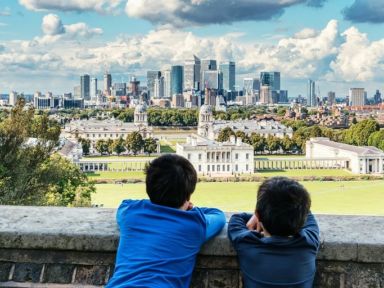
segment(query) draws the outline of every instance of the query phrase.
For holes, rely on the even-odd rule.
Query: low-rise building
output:
[[[355,146],[331,141],[327,138],[319,137],[317,138],[312,138],[306,142],[306,158],[348,158],[349,160],[346,164],[346,168],[357,174],[384,174],[384,151],[372,146]]]
[[[187,142],[183,144],[178,143],[176,149],[176,153],[186,158],[191,162],[198,174],[209,175],[229,175],[250,173],[254,173],[254,150],[252,146],[243,142],[238,137],[237,141],[233,135],[229,141],[225,142],[219,142],[196,135],[193,135],[187,138]]]

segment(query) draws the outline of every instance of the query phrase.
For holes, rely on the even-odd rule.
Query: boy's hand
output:
[[[192,202],[189,202],[188,204],[187,211],[189,211],[189,210],[193,209],[194,206]]]
[[[262,233],[262,228],[260,224],[260,222],[255,214],[254,214],[247,223],[246,226],[249,230],[254,230],[260,233]]]

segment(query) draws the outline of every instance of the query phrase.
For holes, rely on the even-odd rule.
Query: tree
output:
[[[90,152],[91,142],[89,139],[86,139],[80,138],[79,141],[82,146],[83,155],[89,155]]]
[[[109,154],[107,155],[111,155],[113,153],[114,149],[114,141],[112,139],[108,138],[105,142],[106,148],[106,152]]]
[[[88,179],[74,164],[53,153],[59,138],[56,128],[58,123],[50,120],[42,114],[35,117],[33,108],[25,109],[25,101],[21,98],[9,115],[0,124],[0,205],[63,205],[67,206],[82,205],[90,205],[90,194],[95,191],[94,185]]]
[[[253,149],[254,147],[254,152],[257,154],[258,151],[262,152],[260,153],[264,152],[266,144],[266,139],[262,136],[261,135],[256,133],[252,133],[250,138],[251,138]]]
[[[345,131],[344,138],[344,142],[348,144],[362,146],[368,145],[368,140],[371,134],[375,132],[380,130],[379,124],[374,120],[370,119],[368,119],[357,123],[357,124],[352,125],[350,128]]]
[[[285,153],[292,151],[294,147],[294,143],[292,139],[289,136],[285,135],[283,139],[282,138],[280,145],[281,143],[281,147]]]
[[[126,139],[126,146],[127,150],[132,152],[136,156],[138,152],[142,150],[144,143],[144,141],[140,133],[136,131],[129,134]]]
[[[121,137],[119,138],[114,140],[113,143],[113,152],[115,152],[118,156],[126,150],[124,144],[125,146],[125,142],[123,138]]]
[[[279,138],[276,137],[269,134],[266,140],[266,146],[270,154],[275,151],[277,151],[280,147],[280,143]]]
[[[217,141],[221,142],[225,142],[229,140],[230,138],[230,136],[235,136],[235,134],[233,130],[229,127],[227,127],[223,129],[219,132],[217,139]]]
[[[382,150],[384,150],[384,130],[379,130],[381,131],[377,131],[371,134],[368,140],[368,145],[377,147],[378,148]]]
[[[144,152],[149,154],[149,156],[157,151],[157,143],[155,139],[153,138],[148,138],[144,140]]]
[[[96,151],[100,153],[100,155],[104,155],[103,154],[108,152],[108,147],[106,141],[102,139],[98,140],[97,141],[95,147]]]

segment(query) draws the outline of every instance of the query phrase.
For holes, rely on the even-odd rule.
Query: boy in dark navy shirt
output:
[[[228,225],[228,235],[238,255],[245,288],[297,287],[304,288],[312,287],[316,269],[315,262],[320,243],[318,226],[316,220],[310,211],[311,200],[309,194],[304,187],[295,181],[284,177],[275,177],[263,182],[258,191],[255,214],[236,214],[232,216]]]
[[[222,211],[212,208],[201,208],[193,207],[190,198],[195,189],[197,178],[196,172],[191,163],[184,158],[176,155],[164,155],[151,162],[146,172],[146,190],[150,200],[124,200],[117,211],[117,220],[120,231],[120,239],[116,259],[115,271],[113,276],[106,287],[138,287],[155,288],[170,287],[185,288],[189,287],[192,273],[195,264],[196,256],[204,242],[218,234],[225,224],[225,217]]]

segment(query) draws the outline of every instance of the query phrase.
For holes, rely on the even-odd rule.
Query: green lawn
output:
[[[297,170],[291,169],[287,170],[261,170],[256,173],[257,175],[261,176],[270,177],[279,176],[294,177],[315,176],[351,176],[355,175],[346,170],[336,169],[299,169]]]
[[[267,177],[281,176],[292,177],[315,176],[354,176],[349,172],[344,170],[328,169],[313,169],[311,170],[291,170],[269,171],[258,171],[254,176]],[[144,179],[144,173],[140,171],[133,171],[131,172],[99,172],[86,174],[95,179]],[[118,163],[113,163],[111,167],[116,168],[121,168],[122,164]],[[144,168],[145,161],[141,164]]]
[[[316,213],[339,214],[384,215],[384,181],[356,181],[342,182],[337,181],[335,182],[302,182],[311,194],[312,198],[312,211]],[[214,206],[228,212],[239,211],[252,211],[255,205],[256,193],[259,183],[251,182],[223,183],[209,183],[203,182],[198,184],[196,190],[192,197],[192,202],[198,206]],[[97,192],[93,197],[92,202],[95,204],[104,204],[104,207],[117,207],[123,199],[140,199],[146,197],[144,183],[126,184],[122,185],[114,184],[101,184],[97,185]]]

